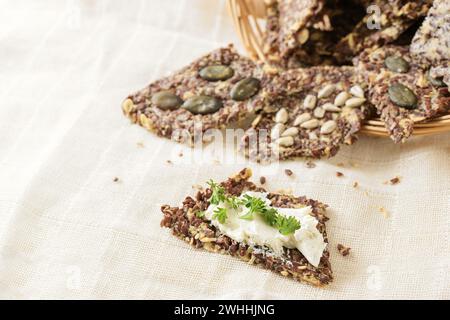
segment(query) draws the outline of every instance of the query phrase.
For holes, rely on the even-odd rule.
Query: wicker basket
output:
[[[264,0],[228,0],[228,8],[233,20],[239,36],[245,48],[252,59],[261,61],[265,61],[263,50],[263,37],[266,13],[266,6]],[[450,131],[450,114],[448,114],[423,123],[415,123],[414,135],[428,135]],[[362,129],[362,133],[370,135],[387,137],[388,133],[383,122],[378,119],[374,119],[366,122]]]

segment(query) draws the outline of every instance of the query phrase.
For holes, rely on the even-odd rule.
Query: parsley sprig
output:
[[[278,213],[278,211],[274,208],[268,207],[262,199],[245,195],[243,201],[243,205],[249,209],[247,213],[239,218],[249,220],[251,220],[254,218],[254,214],[259,214],[267,224],[277,229],[280,233],[284,235],[288,235],[293,234],[296,230],[300,228],[300,222],[296,218],[291,216],[287,217]]]
[[[211,198],[209,199],[210,203],[214,205],[218,205],[221,202],[225,202],[226,198],[225,193],[225,189],[220,185],[216,183],[211,179],[207,183],[209,186],[212,192]]]
[[[224,208],[217,207],[213,212],[213,218],[218,220],[221,224],[224,224],[228,217],[227,212],[228,211]]]
[[[221,203],[225,203],[231,208],[236,209],[241,205],[248,208],[248,212],[240,217],[240,219],[253,220],[256,213],[269,225],[277,229],[281,234],[286,235],[292,234],[301,227],[300,222],[295,217],[289,216],[289,217],[279,214],[277,210],[274,208],[267,206],[263,199],[246,195],[241,199],[235,196],[227,196],[224,187],[209,179],[208,184],[212,192],[211,196],[209,200],[211,204],[218,205]],[[224,224],[228,217],[227,209],[218,207],[213,212],[213,218],[218,220],[220,223]]]

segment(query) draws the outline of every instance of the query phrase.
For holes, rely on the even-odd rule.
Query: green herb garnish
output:
[[[225,201],[232,209],[238,209],[238,208],[242,203],[241,199],[235,196],[231,196],[231,197],[226,198]]]
[[[240,217],[241,219],[250,220],[254,219],[254,214],[259,214],[267,224],[277,229],[280,233],[284,235],[288,235],[293,233],[300,228],[300,223],[296,218],[291,216],[287,217],[279,214],[277,210],[274,208],[266,206],[266,205],[263,199],[249,196],[250,195],[245,195],[243,201],[242,199],[242,204],[249,209],[248,213]]]
[[[265,208],[260,214],[264,221],[271,226],[275,226],[276,224],[278,215],[279,215],[276,209],[272,208]]]
[[[286,216],[278,215],[276,221],[276,226],[279,231],[282,235],[288,235],[293,234],[296,230],[300,228],[300,224],[298,220],[294,217],[291,216],[287,217]]]
[[[209,200],[212,205],[219,205],[220,203],[224,203],[232,209],[238,209],[241,205],[247,207],[248,211],[246,214],[239,217],[240,219],[249,220],[253,220],[255,214],[260,215],[263,220],[269,225],[275,228],[283,235],[288,235],[292,234],[301,227],[300,223],[296,218],[291,216],[287,217],[279,214],[277,210],[274,208],[267,206],[263,199],[246,195],[241,199],[235,196],[226,196],[224,187],[210,179],[208,184],[212,192],[212,194]],[[225,223],[228,217],[227,208],[216,208],[213,212],[213,219],[217,219],[221,224]],[[203,218],[205,214],[202,210],[196,213],[197,217]]]
[[[227,211],[225,208],[217,208],[212,212],[214,213],[212,217],[215,219],[216,219],[222,224],[224,224],[228,218]]]
[[[225,189],[220,185],[216,183],[212,180],[211,180],[207,182],[212,192],[212,194],[210,200],[209,200],[211,204],[217,205],[221,202],[225,202],[226,198],[225,193]]]
[[[203,211],[199,211],[195,213],[196,216],[200,218],[206,217],[205,216],[205,212]]]

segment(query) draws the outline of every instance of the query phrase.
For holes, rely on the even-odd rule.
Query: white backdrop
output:
[[[191,186],[211,178],[221,180],[244,166],[242,157],[237,157],[237,163],[221,160],[218,154],[206,149],[206,157],[192,161],[192,152],[189,148],[155,137],[127,120],[120,112],[120,103],[127,94],[184,65],[200,55],[229,42],[238,43],[223,0],[158,0],[114,1],[71,0],[24,1],[0,0],[0,298],[246,298],[450,298],[450,134],[411,139],[406,145],[394,145],[390,140],[363,137],[355,146],[347,147],[334,159],[316,162],[317,168],[307,169],[304,161],[287,162],[271,170],[252,164],[256,179],[263,173],[268,179],[268,187],[273,190],[283,187],[291,188],[294,193],[319,199],[330,205],[328,229],[335,280],[327,289],[316,289],[255,268],[232,258],[195,250],[159,227],[161,203],[179,204],[187,194],[193,193]],[[344,258],[337,253],[336,246],[339,242],[352,247],[351,255]],[[402,182],[396,186],[384,185],[384,181],[398,175]],[[285,167],[294,170],[294,178],[283,174]],[[337,179],[335,171],[342,171],[346,176]],[[378,210],[383,206],[388,213],[386,217]],[[359,181],[359,188],[353,188],[353,181]],[[226,154],[234,154],[229,146]],[[185,157],[177,157],[181,150]]]

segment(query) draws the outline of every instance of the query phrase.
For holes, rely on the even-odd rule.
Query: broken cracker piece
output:
[[[329,253],[326,248],[327,238],[325,223],[328,219],[325,214],[326,205],[314,200],[280,193],[271,193],[249,181],[252,174],[250,169],[245,169],[220,184],[210,181],[209,188],[203,191],[199,191],[195,197],[187,197],[180,207],[162,206],[161,210],[164,216],[161,222],[162,227],[170,228],[173,234],[196,248],[200,248],[210,251],[233,256],[252,264],[272,271],[295,280],[321,287],[330,283],[333,279],[329,257]],[[239,238],[239,232],[229,233],[228,220],[244,229],[249,222],[262,225],[271,236],[265,241],[257,240],[257,232],[253,238],[249,228],[246,238]],[[288,237],[295,243],[296,239],[303,239],[303,246],[309,241],[314,241],[321,249],[309,251],[300,246],[301,251],[295,246],[282,241],[283,237]],[[256,211],[250,212],[247,206],[240,204],[242,200],[251,201],[253,208],[258,202],[258,210],[269,210],[260,212]],[[303,238],[302,232],[307,232],[309,239]],[[274,215],[278,217],[276,222],[269,219]],[[294,223],[298,218],[299,224]],[[285,235],[280,238],[282,231]]]

